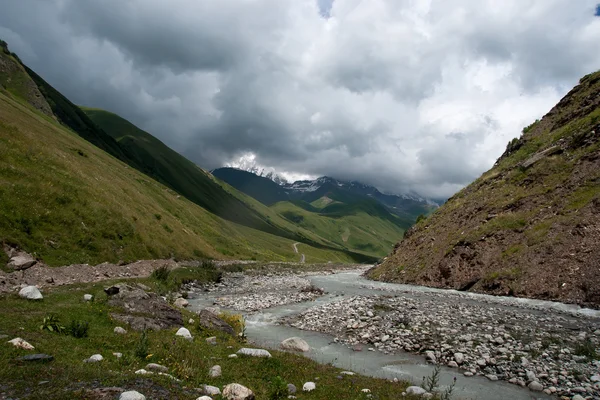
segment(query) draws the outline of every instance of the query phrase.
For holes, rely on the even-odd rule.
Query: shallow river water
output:
[[[396,378],[411,381],[418,385],[423,377],[430,375],[434,367],[426,362],[424,357],[405,352],[389,355],[376,351],[355,351],[344,345],[335,343],[331,335],[298,329],[276,323],[282,318],[300,313],[312,307],[338,300],[346,296],[363,295],[399,295],[414,298],[434,293],[455,295],[449,301],[482,302],[493,302],[495,306],[531,308],[532,313],[558,312],[566,316],[584,315],[593,318],[600,318],[600,311],[584,309],[575,306],[552,302],[507,297],[503,298],[491,296],[435,289],[424,287],[370,281],[362,277],[359,272],[345,272],[328,275],[316,275],[308,278],[316,286],[325,290],[328,294],[313,301],[274,307],[246,315],[246,333],[250,342],[265,348],[278,349],[281,341],[292,336],[297,336],[306,340],[312,349],[304,355],[321,363],[330,363],[340,368],[353,371],[365,375],[390,379]],[[442,367],[440,383],[446,386],[456,377],[455,399],[515,400],[546,399],[552,398],[542,393],[535,393],[515,385],[500,381],[491,381],[484,377],[465,377],[456,369]],[[190,302],[191,309],[198,309],[212,305],[216,295],[209,292],[197,292]]]

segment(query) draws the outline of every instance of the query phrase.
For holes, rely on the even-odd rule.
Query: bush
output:
[[[288,394],[287,384],[280,376],[276,376],[271,382],[270,387],[269,400],[278,400],[286,398]]]
[[[146,330],[144,330],[141,335],[138,341],[134,350],[134,355],[139,358],[142,359],[146,359],[149,353],[149,341],[148,339]]]
[[[88,337],[89,323],[86,321],[72,320],[68,328],[68,333],[72,336],[76,338],[83,338]]]
[[[574,353],[579,356],[584,356],[591,360],[597,359],[598,355],[596,349],[593,342],[588,338],[586,340],[579,343],[575,346]]]
[[[40,327],[41,330],[46,330],[50,332],[62,334],[66,332],[66,327],[60,324],[60,320],[57,315],[52,314],[44,318],[41,326]]]
[[[522,129],[522,133],[525,134],[532,130],[536,125],[540,122],[539,119],[536,119],[533,123],[527,126]]]
[[[171,272],[167,266],[161,266],[155,270],[151,273],[152,278],[162,282],[166,282],[167,281],[169,277]]]
[[[426,220],[427,217],[423,214],[421,214],[417,217],[416,222],[417,224],[422,221]]]

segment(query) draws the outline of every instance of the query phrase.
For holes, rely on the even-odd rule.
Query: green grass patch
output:
[[[565,206],[565,210],[569,211],[578,210],[584,207],[588,204],[594,199],[600,197],[600,186],[596,185],[583,186],[574,191],[570,196]]]

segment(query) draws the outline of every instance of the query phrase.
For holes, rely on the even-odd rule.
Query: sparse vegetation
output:
[[[141,334],[135,346],[134,351],[134,355],[138,358],[144,360],[148,357],[149,353],[149,342],[148,335],[146,330],[144,330]]]
[[[154,270],[151,275],[152,278],[162,282],[166,282],[169,278],[171,272],[167,265],[163,265]]]
[[[574,354],[587,357],[590,360],[594,360],[598,358],[598,354],[596,348],[594,344],[590,339],[591,338],[587,338],[576,345],[574,350]]]
[[[44,318],[42,323],[40,326],[40,330],[45,330],[54,333],[63,334],[67,331],[66,327],[61,324],[58,316],[53,314]]]
[[[72,336],[76,338],[83,338],[88,337],[89,325],[88,321],[72,320],[67,329],[68,333]]]
[[[536,125],[541,121],[538,119],[536,119],[533,123],[527,126],[522,129],[522,133],[525,134],[529,132],[536,127]]]

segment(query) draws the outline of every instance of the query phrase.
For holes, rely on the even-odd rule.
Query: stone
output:
[[[88,302],[93,300],[93,295],[89,294],[84,294],[83,299],[85,300],[83,301],[88,301]]]
[[[145,369],[139,369],[134,372],[135,374],[144,375],[150,375],[154,373],[150,371],[148,371]]]
[[[104,360],[103,356],[99,354],[95,354],[88,358],[89,359],[84,360],[84,362],[91,363],[99,362]]]
[[[44,354],[30,354],[32,355],[28,355],[21,357],[17,358],[17,361],[22,361],[33,362],[31,361],[48,362],[54,360],[54,357],[50,355]]]
[[[471,373],[473,372],[467,371],[462,374],[466,377],[471,377],[475,374]]]
[[[127,332],[124,328],[120,327],[115,327],[113,331],[115,332],[113,333],[120,334],[126,334]]]
[[[208,396],[202,396],[200,397],[199,397],[195,400],[212,400],[212,398]]]
[[[431,351],[427,351],[425,352],[426,360],[428,361],[435,364],[437,362],[435,354],[435,352]]]
[[[214,378],[218,377],[222,375],[222,370],[220,366],[219,365],[215,365],[209,369],[209,377]]]
[[[19,296],[26,299],[31,300],[42,300],[43,298],[42,294],[36,286],[26,286],[19,291]]]
[[[536,376],[534,372],[530,370],[526,370],[526,372],[527,380],[531,382],[532,381],[537,381],[537,380]]]
[[[595,382],[600,382],[600,375],[594,375],[590,377],[590,381]]]
[[[585,400],[585,398],[578,394],[574,396],[570,399],[573,400]]]
[[[228,355],[228,358],[237,358],[238,357],[237,354],[232,354]]]
[[[236,353],[239,355],[243,355],[255,357],[261,357],[270,358],[272,357],[270,353],[266,350],[262,349],[246,348],[242,348]]]
[[[343,371],[339,373],[342,375],[352,376],[356,374],[355,373],[351,371]]]
[[[186,299],[182,298],[178,298],[174,301],[174,305],[177,307],[184,308],[188,306],[189,306],[189,302]]]
[[[168,372],[168,368],[162,365],[155,363],[148,363],[146,367],[147,370],[161,372],[165,373]]]
[[[463,353],[459,352],[455,352],[457,353],[454,353],[454,359],[457,364],[460,365],[463,363],[465,358]]]
[[[219,387],[208,385],[202,385],[202,392],[207,395],[212,396],[216,396],[221,394],[221,391]]]
[[[421,396],[427,392],[426,390],[418,386],[410,386],[406,389],[406,393],[410,395],[414,395]]]
[[[451,361],[447,363],[448,367],[454,368],[458,368],[458,364],[454,361]]]
[[[146,397],[142,394],[136,391],[127,391],[120,394],[119,400],[146,400]]]
[[[120,358],[124,355],[122,353],[118,352],[114,352],[112,353],[116,358]]]
[[[281,347],[284,349],[293,351],[306,352],[310,350],[310,347],[306,341],[298,337],[291,337],[281,342]]]
[[[294,394],[298,391],[297,390],[296,386],[290,383],[291,384],[287,384],[287,387],[288,393],[293,395]]]
[[[176,332],[176,336],[178,336],[182,337],[187,340],[193,340],[193,338],[190,332],[187,328],[183,327],[182,327]]]
[[[232,383],[225,386],[223,390],[223,397],[229,400],[254,400],[255,396],[251,390],[244,386],[236,383]]]
[[[226,333],[234,336],[235,332],[232,326],[218,316],[218,313],[212,312],[208,309],[204,309],[197,312],[199,326],[207,330],[215,330],[220,331]]]
[[[33,346],[24,340],[24,339],[18,337],[6,342],[12,344],[16,347],[19,348],[26,350],[33,350],[35,346]]]
[[[7,265],[8,268],[15,270],[24,270],[29,268],[33,266],[37,261],[33,257],[26,253],[21,253],[12,257],[11,257]]]
[[[305,382],[303,386],[303,391],[309,392],[315,390],[316,388],[316,384],[313,382]]]
[[[498,377],[496,375],[492,374],[488,374],[484,376],[491,381],[498,381]]]
[[[543,391],[544,387],[539,382],[535,381],[529,383],[528,388],[532,391]]]
[[[213,337],[206,338],[206,340],[207,344],[214,345],[218,344],[217,343],[217,338],[213,336]]]

